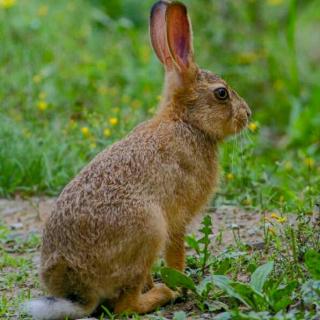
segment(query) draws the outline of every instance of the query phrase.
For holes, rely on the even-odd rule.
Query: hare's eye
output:
[[[214,93],[215,97],[220,100],[226,100],[229,96],[227,89],[223,87],[221,87],[216,89],[215,88]]]

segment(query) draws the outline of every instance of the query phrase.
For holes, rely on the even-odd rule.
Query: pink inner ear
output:
[[[178,2],[174,4],[170,5],[167,11],[167,39],[171,54],[176,63],[182,68],[188,68],[189,66],[190,59],[189,59],[192,54],[191,33],[191,28],[187,13],[186,7]]]
[[[188,57],[187,42],[184,36],[182,35],[178,41],[177,50],[178,55],[182,58],[183,61],[186,65],[188,62]]]

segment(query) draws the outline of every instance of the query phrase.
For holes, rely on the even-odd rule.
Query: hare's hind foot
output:
[[[114,309],[115,313],[119,314],[124,312],[144,314],[152,311],[159,307],[164,305],[171,301],[175,300],[177,298],[178,294],[170,289],[164,284],[156,284],[152,289],[145,293],[141,293],[140,287],[135,289],[128,292],[124,293],[117,302]]]

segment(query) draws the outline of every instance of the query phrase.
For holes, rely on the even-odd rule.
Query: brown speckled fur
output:
[[[43,235],[41,277],[43,283],[51,295],[72,300],[82,305],[86,314],[90,314],[102,300],[112,301],[116,312],[131,311],[142,313],[149,312],[173,299],[176,294],[164,285],[153,285],[149,270],[163,249],[168,266],[184,271],[184,238],[186,226],[207,202],[217,185],[218,157],[217,144],[224,138],[239,131],[246,126],[250,112],[246,104],[223,80],[209,72],[200,70],[193,61],[193,52],[190,50],[188,64],[185,69],[177,64],[171,52],[172,60],[166,62],[166,85],[159,111],[152,119],[141,124],[125,138],[98,154],[64,189],[58,199],[54,210],[46,224]],[[218,100],[213,93],[214,88],[227,87],[230,98],[225,101]],[[166,10],[172,5],[167,2],[159,2],[157,7]],[[183,5],[174,2],[175,10],[186,10]],[[146,282],[150,290],[142,294]],[[168,30],[171,23],[168,17]]]

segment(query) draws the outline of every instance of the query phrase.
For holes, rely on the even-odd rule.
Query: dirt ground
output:
[[[221,244],[211,248],[213,252],[218,252],[234,242],[234,238],[240,236],[243,242],[255,248],[259,248],[262,244],[263,233],[262,222],[263,216],[257,212],[250,212],[231,206],[222,206],[218,209],[208,208],[207,213],[211,215],[213,223],[213,236],[217,235],[219,232],[223,234]],[[50,213],[55,200],[54,198],[44,198],[34,197],[26,200],[20,199],[11,200],[5,199],[0,199],[0,220],[11,229],[13,236],[25,236],[31,233],[40,234],[43,225]],[[175,303],[174,305],[166,307],[165,311],[160,315],[171,318],[174,311],[181,310],[189,311],[194,309],[194,304],[189,301],[187,302]],[[189,228],[189,232],[197,235],[197,230],[201,221],[201,217],[198,217]],[[36,271],[39,263],[39,253],[36,253],[33,260]],[[35,296],[41,295],[40,290],[32,289],[32,295]],[[207,318],[206,314],[202,314],[201,319]]]

